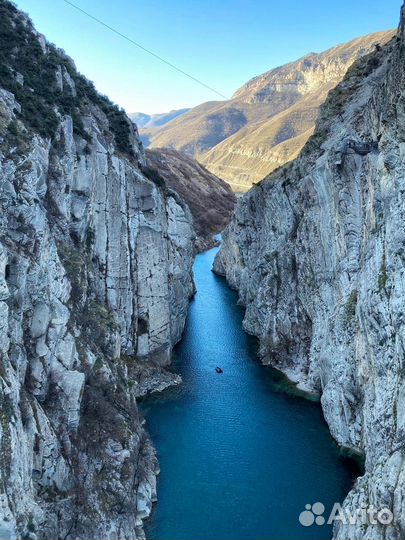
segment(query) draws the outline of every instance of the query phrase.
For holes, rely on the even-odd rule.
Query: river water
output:
[[[146,529],[148,540],[324,540],[332,537],[332,528],[326,524],[303,527],[297,518],[308,503],[323,502],[326,518],[334,502],[341,502],[351,487],[356,469],[352,462],[341,456],[329,433],[319,404],[290,394],[285,380],[273,370],[262,366],[256,356],[256,341],[242,331],[243,309],[237,305],[237,295],[227,287],[225,280],[210,272],[217,248],[197,256],[194,268],[197,293],[191,305],[183,339],[176,349],[172,368],[182,375],[184,383],[181,387],[147,399],[140,405],[147,420],[146,425],[158,452],[161,469],[158,487],[158,500]],[[215,372],[216,365],[223,369],[222,375]]]

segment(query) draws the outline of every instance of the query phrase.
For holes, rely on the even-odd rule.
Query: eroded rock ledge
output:
[[[395,515],[392,525],[348,525],[335,527],[335,539],[354,540],[400,539],[405,537],[405,375],[404,352],[405,258],[405,222],[404,205],[405,179],[404,10],[397,36],[387,45],[356,63],[336,89],[331,92],[323,108],[314,134],[297,160],[275,172],[245,195],[237,206],[234,218],[225,233],[223,246],[215,262],[215,270],[226,277],[231,286],[238,289],[241,301],[246,307],[244,329],[260,338],[262,361],[283,371],[302,388],[320,394],[324,413],[332,434],[340,445],[366,455],[365,471],[345,500],[345,507],[353,511],[362,506],[389,507]]]

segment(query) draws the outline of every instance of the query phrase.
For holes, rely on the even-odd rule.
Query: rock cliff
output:
[[[236,288],[246,309],[244,324],[246,331],[259,337],[262,361],[281,370],[302,389],[320,395],[324,414],[332,434],[340,445],[365,456],[365,474],[358,479],[344,502],[346,510],[354,511],[362,506],[387,507],[395,514],[392,524],[335,524],[335,538],[343,540],[398,540],[405,537],[405,370],[404,357],[405,253],[405,221],[404,204],[405,182],[405,24],[403,7],[399,33],[388,44],[356,62],[336,89],[331,91],[320,113],[315,132],[295,161],[279,169],[250,190],[238,203],[233,220],[224,234],[224,243],[215,262],[215,271],[225,275],[231,286]]]
[[[147,157],[153,166],[158,170],[168,186],[178,193],[187,204],[193,217],[193,223],[196,234],[196,250],[202,251],[210,248],[217,244],[213,236],[222,232],[230,220],[236,203],[236,198],[228,184],[208,171],[194,159],[179,153],[172,149],[155,149],[146,151]]]
[[[149,514],[155,495],[157,460],[137,410],[136,397],[179,381],[166,370],[173,345],[180,339],[190,298],[194,289],[192,271],[194,233],[188,208],[149,168],[136,129],[124,113],[96,91],[90,82],[76,72],[73,62],[36,32],[29,19],[7,1],[0,2],[0,333],[1,368],[0,373],[0,538],[80,538],[131,539],[143,537],[142,520]]]

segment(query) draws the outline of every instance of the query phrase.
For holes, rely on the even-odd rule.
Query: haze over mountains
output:
[[[356,59],[373,51],[377,44],[384,44],[392,38],[394,30],[370,34],[332,48],[322,53],[311,53],[298,60],[271,70],[251,80],[237,90],[230,100],[206,102],[160,125],[148,123],[141,126],[140,133],[145,144],[151,148],[168,147],[197,158],[207,169],[227,181],[235,191],[245,191],[254,183],[276,168],[296,157],[313,131],[319,108],[326,98],[328,92],[340,82],[350,66]]]
[[[129,114],[130,119],[137,124],[138,128],[149,128],[158,127],[162,126],[166,124],[177,117],[189,111],[191,108],[182,108],[184,109],[173,110],[167,113],[159,113],[150,115],[141,112],[137,112]]]

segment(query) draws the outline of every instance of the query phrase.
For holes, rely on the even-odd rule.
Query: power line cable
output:
[[[132,39],[93,15],[70,1],[71,0],[62,0],[67,4],[79,11],[85,15],[111,31],[126,40],[140,49],[154,57],[163,63],[197,83],[209,90],[213,92],[222,98],[229,99],[229,98],[213,88],[202,81],[191,75],[160,56]]]

